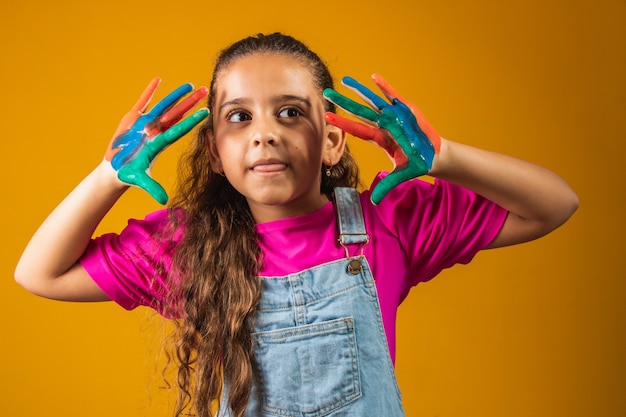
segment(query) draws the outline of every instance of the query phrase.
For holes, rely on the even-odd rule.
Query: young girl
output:
[[[479,250],[521,243],[545,235],[566,221],[577,207],[577,196],[559,176],[534,164],[441,139],[419,111],[379,76],[373,78],[386,98],[381,98],[350,77],[343,81],[370,105],[365,107],[335,92],[329,71],[320,58],[299,41],[280,33],[246,38],[225,49],[218,58],[209,90],[201,88],[176,105],[193,88],[185,85],[145,112],[159,81],[153,81],[119,127],[103,160],[44,221],[23,253],[16,270],[16,280],[32,293],[55,299],[90,301],[113,300],[127,309],[145,305],[176,321],[179,398],[176,415],[191,411],[200,416],[212,416],[215,404],[219,416],[404,416],[393,369],[396,309],[414,284],[428,280],[455,263],[468,263]],[[184,171],[180,188],[169,208],[148,215],[143,221],[131,220],[123,232],[90,239],[97,225],[130,184],[143,188],[164,204],[167,194],[148,174],[156,154],[208,116],[204,108],[175,125],[207,92],[210,115],[198,130],[197,139],[181,165]],[[381,145],[395,162],[394,171],[378,175],[369,191],[357,193],[358,169],[346,146],[346,132]],[[334,102],[362,120],[364,125],[335,115]],[[435,178],[434,184],[414,178],[427,173]]]

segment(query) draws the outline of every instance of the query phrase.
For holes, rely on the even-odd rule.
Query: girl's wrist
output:
[[[446,168],[449,150],[449,141],[441,137],[441,143],[439,151],[434,157],[432,162],[432,166],[428,174],[429,175],[435,177],[441,176],[442,174],[446,172]]]
[[[104,159],[103,159],[94,171],[99,186],[103,190],[109,190],[115,192],[123,192],[130,187],[129,185],[123,182],[118,178],[117,173],[112,167],[110,162]]]

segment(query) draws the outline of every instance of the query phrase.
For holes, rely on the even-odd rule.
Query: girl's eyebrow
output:
[[[283,101],[296,101],[300,102],[304,106],[308,107],[312,106],[310,100],[304,97],[299,96],[295,95],[280,95],[282,96],[278,97],[276,101],[280,102]]]
[[[305,107],[310,108],[311,104],[310,100],[302,96],[285,94],[276,97],[273,101],[277,103],[288,101],[296,101],[300,103]],[[237,106],[251,102],[250,98],[240,97],[228,101],[222,104],[218,109],[219,114],[224,108],[232,106]]]
[[[236,98],[223,103],[218,109],[218,113],[219,113],[225,108],[231,106],[237,106],[245,103],[250,101],[249,99],[243,98]]]

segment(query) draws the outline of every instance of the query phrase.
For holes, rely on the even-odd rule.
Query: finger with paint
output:
[[[179,87],[160,101],[148,113],[146,110],[160,82],[160,78],[155,78],[149,84],[131,110],[124,116],[117,129],[105,155],[105,159],[110,162],[118,177],[122,182],[142,188],[160,203],[165,204],[168,199],[167,194],[161,185],[150,177],[150,167],[156,157],[168,146],[183,136],[209,115],[207,109],[200,109],[185,119],[182,118],[201,100],[208,94],[208,90],[205,86],[198,89],[183,100],[179,102],[182,98],[193,90],[193,85],[185,84]]]
[[[386,151],[394,163],[394,170],[379,182],[372,192],[372,201],[377,205],[391,189],[403,182],[428,173],[431,168],[434,157],[439,151],[441,139],[416,106],[404,99],[380,76],[375,74],[372,78],[383,93],[386,99],[379,96],[362,84],[350,77],[346,77],[341,81],[366,102],[368,106],[363,105],[329,88],[323,93],[326,98],[359,119],[362,123],[347,119],[332,113],[326,113],[325,118],[327,122],[336,126],[354,136],[375,143]]]

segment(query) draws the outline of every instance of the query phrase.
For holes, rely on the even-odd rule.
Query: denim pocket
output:
[[[277,416],[290,417],[314,417],[325,416],[357,399],[361,396],[361,388],[356,341],[354,331],[354,322],[352,318],[343,318],[330,321],[254,334],[255,353],[264,412]]]

